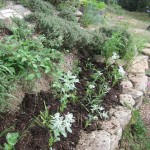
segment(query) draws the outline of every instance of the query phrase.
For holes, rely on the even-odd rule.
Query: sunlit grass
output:
[[[5,0],[0,0],[0,8],[4,7],[5,6],[6,2]]]

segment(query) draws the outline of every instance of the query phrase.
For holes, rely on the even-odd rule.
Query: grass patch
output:
[[[4,0],[0,0],[0,8],[4,7],[6,5],[6,1]]]
[[[122,139],[120,143],[120,148],[123,148],[127,150],[149,150],[150,148],[150,137],[147,133],[148,129],[147,128],[142,120],[141,116],[140,115],[139,110],[134,110],[132,113],[132,118],[130,123],[125,130],[123,134]]]
[[[146,22],[150,23],[150,18],[148,13],[132,12],[127,11],[124,13],[128,16],[130,16],[130,18],[133,18],[137,20]]]

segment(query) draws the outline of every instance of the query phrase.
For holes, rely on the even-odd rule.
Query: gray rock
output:
[[[102,123],[101,127],[102,129],[103,130],[104,130],[111,134],[111,143],[110,150],[115,150],[118,146],[119,140],[121,139],[122,133],[122,127],[119,121],[116,117],[113,116],[111,119],[111,120],[103,122]]]
[[[150,43],[145,44],[146,47],[149,48],[150,48]]]
[[[75,15],[78,17],[80,17],[84,14],[80,11],[78,9],[75,13]]]
[[[116,111],[116,109],[115,108],[111,108],[109,111],[109,116],[112,117]]]
[[[142,97],[134,102],[136,102],[136,103],[134,107],[137,109],[140,108],[141,104],[142,106],[143,101],[143,97]]]
[[[125,88],[127,89],[123,89],[123,94],[128,94],[132,96],[134,100],[137,100],[141,98],[142,96],[143,98],[143,92],[140,91],[135,89],[129,88]]]
[[[3,9],[5,10],[1,10],[0,13],[3,17],[5,19],[13,17],[16,17],[22,19],[23,17],[19,14],[13,10],[11,9]]]
[[[116,108],[117,110],[114,114],[114,115],[119,121],[123,129],[125,129],[126,125],[130,122],[131,116],[131,110],[121,106],[120,106]]]
[[[118,144],[121,139],[122,135],[122,129],[118,130],[118,133],[111,135],[111,143],[110,150],[117,150],[118,148]]]
[[[117,118],[113,116],[111,119],[112,120],[107,121],[103,121],[101,125],[101,129],[106,131],[111,134],[115,134],[119,132],[118,131],[121,129],[121,125]]]
[[[124,106],[126,106],[132,108],[135,104],[135,102],[131,95],[127,94],[121,94],[120,97],[120,103]]]
[[[138,56],[137,56],[134,58],[130,68],[128,68],[127,72],[135,74],[145,73],[145,70],[148,69],[148,56],[142,55]]]
[[[148,56],[150,56],[150,48],[144,48],[142,51],[142,53]]]
[[[76,148],[76,150],[110,150],[110,145],[111,141],[110,138],[110,134],[107,132],[103,130],[99,131],[95,131],[91,133],[88,134],[84,132],[82,132],[81,137],[78,144]]]
[[[131,81],[127,80],[126,81],[122,81],[120,85],[121,85],[122,89],[131,88],[133,88],[133,83],[132,85]]]
[[[139,74],[135,75],[129,75],[129,78],[132,82],[134,86],[134,88],[140,91],[145,92],[147,91],[147,89],[148,77],[144,74]]]
[[[125,61],[121,59],[117,59],[115,63],[116,64],[119,66],[123,66],[122,67],[126,65],[126,62]]]
[[[21,5],[15,5],[10,8],[22,16],[24,16],[24,17],[32,13],[31,12],[30,10],[26,8]]]

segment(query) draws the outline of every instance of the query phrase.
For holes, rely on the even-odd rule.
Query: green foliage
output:
[[[141,0],[119,0],[119,4],[124,8],[130,11],[136,11],[137,10],[142,11],[146,11],[146,8],[149,4],[150,6],[149,0],[143,0],[145,1]]]
[[[17,142],[19,137],[19,133],[17,132],[15,133],[8,133],[6,136],[7,143],[4,144],[4,150],[15,150],[15,147],[13,146],[15,146]]]
[[[48,1],[54,5],[57,6],[58,4],[65,3],[73,1],[74,0],[46,0]]]
[[[85,7],[88,5],[92,5],[97,9],[102,9],[106,8],[106,4],[104,2],[96,0],[82,0],[80,1],[81,5],[83,5]]]
[[[14,76],[11,70],[7,67],[3,65],[2,66],[2,62],[0,58],[0,112],[2,112],[8,109],[8,107],[10,104],[11,103],[7,100],[9,100],[13,97],[10,93],[10,91],[13,87],[12,81],[13,81]]]
[[[92,73],[89,79],[85,78],[84,77],[85,82],[87,80],[85,87],[86,89],[85,96],[82,102],[82,103],[86,109],[89,113],[87,123],[86,121],[86,126],[90,124],[91,121],[96,120],[99,118],[103,119],[107,119],[108,117],[107,113],[101,105],[102,101],[102,99],[106,94],[109,90],[109,85],[106,78],[105,77],[101,71],[95,68],[95,66],[91,63],[87,62],[87,66],[86,66],[89,71],[90,69]]]
[[[81,19],[81,22],[84,27],[88,27],[87,26],[92,24],[97,25],[95,24],[100,24],[103,18],[103,16],[101,16],[99,10],[96,10],[98,9],[94,6],[96,5],[91,4],[87,4],[84,8],[84,13]]]
[[[0,0],[0,8],[4,7],[6,3],[5,0]]]
[[[41,126],[44,127],[48,128],[50,133],[49,144],[50,147],[52,147],[55,142],[60,141],[60,136],[63,135],[65,137],[67,137],[67,132],[72,132],[71,127],[73,122],[75,122],[75,120],[72,114],[70,113],[68,113],[64,118],[64,116],[60,116],[60,113],[55,113],[54,115],[50,115],[49,112],[48,108],[45,105],[45,110],[44,112],[40,112],[40,114],[36,119],[36,123]]]
[[[53,82],[53,86],[55,94],[60,100],[61,102],[61,106],[60,110],[63,111],[65,107],[66,108],[67,106],[67,102],[68,104],[69,100],[74,101],[76,94],[75,96],[75,92],[76,86],[75,88],[75,83],[78,83],[79,81],[76,76],[73,75],[72,72],[69,71],[66,73],[59,74],[61,75],[58,77],[58,80],[55,76],[55,81]]]
[[[55,9],[50,3],[42,0],[13,0],[24,5],[34,12],[37,11],[38,12],[42,12],[48,14],[46,15],[54,14],[56,10]]]
[[[59,12],[58,16],[69,21],[77,22],[77,20],[75,14],[76,9],[75,8],[70,6],[70,8],[68,5],[60,4],[58,7]]]
[[[116,2],[113,2],[109,4],[107,8],[108,8],[108,11],[112,12],[118,15],[124,15],[124,11],[122,7]]]
[[[40,78],[43,72],[46,74],[51,74],[56,72],[56,71],[59,67],[62,60],[62,54],[54,49],[50,49],[43,47],[45,46],[41,43],[45,41],[45,37],[43,36],[37,35],[35,38],[33,35],[33,31],[29,30],[28,26],[21,21],[17,20],[15,20],[15,25],[12,30],[14,34],[10,36],[5,36],[0,42],[0,111],[4,111],[8,110],[9,106],[13,105],[11,101],[12,97],[14,100],[14,98],[10,93],[10,92],[14,87],[13,82],[15,83],[16,80],[20,80],[25,79],[30,81],[37,78]]]
[[[22,75],[27,78],[25,79],[31,80],[36,77],[36,78],[40,78],[41,76],[41,70],[42,70],[46,73],[48,73],[53,70],[54,71],[54,62],[58,60],[59,57],[60,59],[61,54],[57,51],[53,49],[49,49],[45,48],[44,47],[42,43],[45,39],[43,36],[40,36],[35,38],[31,36],[30,31],[29,29],[25,28],[24,27],[24,26],[14,28],[14,33],[12,36],[6,37],[0,42],[1,49],[0,53],[0,57],[2,60],[3,65],[8,67],[15,75]]]
[[[116,29],[111,33],[111,37],[107,39],[103,46],[103,49],[101,53],[103,57],[104,56],[107,59],[111,57],[112,56],[114,52],[118,54],[120,58],[125,60],[129,60],[133,57],[134,53],[134,51],[132,39],[131,35],[125,30],[127,29],[123,29],[120,28]]]
[[[65,48],[65,49],[69,49],[76,48],[79,50],[84,51],[86,50],[86,53],[91,52],[91,54],[94,49],[99,49],[100,45],[102,45],[103,39],[103,38],[101,35],[101,33],[94,31],[90,31],[83,29],[82,29],[77,25],[72,22],[65,20],[62,19],[56,16],[48,16],[42,13],[35,13],[28,18],[28,20],[31,20],[36,19],[37,24],[36,29],[46,36],[47,40],[45,43],[46,46],[61,50]]]
[[[148,130],[147,129],[144,123],[143,122],[139,112],[139,110],[133,110],[132,114],[132,118],[130,123],[124,132],[123,135],[121,142],[121,148],[124,148],[128,150],[132,149],[133,150],[146,150],[150,149],[150,140],[149,140],[150,138],[147,133]]]

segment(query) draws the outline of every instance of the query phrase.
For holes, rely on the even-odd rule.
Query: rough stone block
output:
[[[129,88],[125,88],[127,89],[123,89],[123,94],[128,94],[132,96],[135,101],[141,98],[142,96],[143,98],[143,92],[140,91],[135,89]]]
[[[145,93],[147,90],[148,77],[144,74],[139,74],[135,75],[129,75],[129,78],[132,82],[134,86],[134,88]]]
[[[142,55],[138,56],[136,56],[133,61],[130,68],[127,70],[127,72],[135,74],[145,73],[145,70],[148,69],[148,56]]]
[[[150,48],[144,48],[142,51],[142,53],[148,56],[150,56]]]
[[[120,102],[123,106],[127,106],[128,108],[128,105],[131,109],[135,104],[135,102],[131,95],[127,94],[121,94],[120,97]]]
[[[19,14],[13,10],[11,9],[3,9],[5,10],[1,10],[0,13],[1,14],[3,15],[4,19],[11,18],[12,17],[16,17],[22,19],[23,17]]]
[[[131,110],[120,106],[121,107],[117,107],[118,110],[114,113],[114,116],[117,118],[121,125],[124,130],[126,126],[130,121],[131,117]]]
[[[145,46],[148,48],[150,48],[150,43],[147,43]]]
[[[81,135],[81,137],[79,143],[76,148],[76,150],[110,150],[110,142],[111,144],[110,134],[107,132],[103,130],[99,131],[95,131],[91,133],[88,134],[84,132]]]
[[[26,8],[21,5],[15,5],[10,8],[22,16],[26,16],[32,13],[31,12],[30,10]]]
[[[126,81],[122,81],[120,85],[121,85],[122,89],[123,89],[126,88],[124,89],[129,88],[133,88],[133,83],[132,85],[131,81],[127,80]]]

